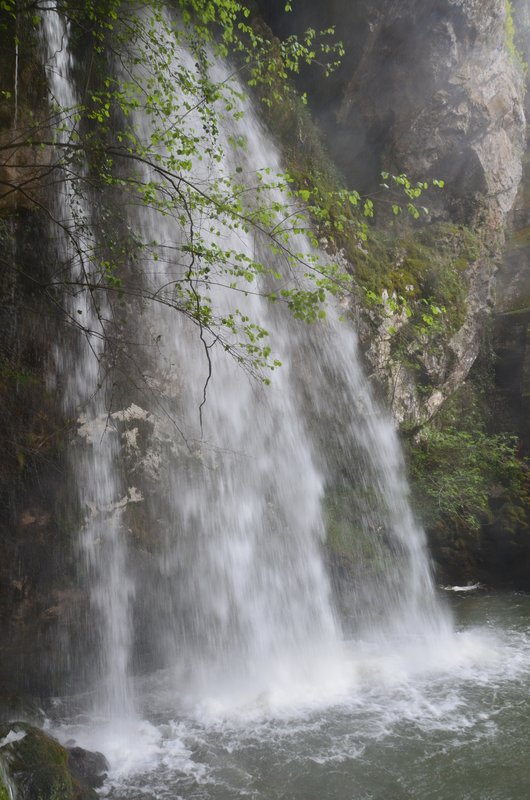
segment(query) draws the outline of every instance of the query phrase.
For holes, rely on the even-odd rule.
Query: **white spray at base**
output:
[[[441,641],[451,640],[451,624],[436,600],[423,533],[411,515],[402,454],[391,420],[376,404],[360,362],[355,333],[332,306],[325,321],[312,327],[295,320],[284,307],[273,306],[257,293],[245,296],[211,282],[209,293],[219,313],[231,314],[237,306],[271,333],[271,346],[282,362],[269,387],[257,384],[209,339],[212,371],[200,430],[199,414],[208,367],[196,327],[170,308],[146,302],[133,322],[139,339],[158,343],[147,369],[151,385],[162,389],[144,396],[142,413],[156,422],[159,439],[165,441],[164,462],[158,469],[163,492],[150,500],[151,524],[158,538],[152,573],[158,577],[144,584],[128,556],[127,531],[121,520],[122,497],[132,497],[122,483],[117,464],[122,444],[105,423],[127,412],[108,409],[103,391],[98,391],[98,365],[90,346],[62,354],[62,370],[75,376],[65,402],[84,409],[83,426],[88,448],[76,448],[73,460],[81,497],[91,515],[81,533],[99,636],[94,678],[107,688],[96,710],[105,719],[129,718],[140,704],[131,675],[135,634],[133,604],[141,604],[164,674],[164,693],[202,719],[287,713],[342,702],[359,678],[359,664],[344,638],[355,637],[361,653],[409,653],[413,673],[418,660],[435,661]],[[143,290],[159,297],[183,270],[179,260],[190,231],[171,217],[132,202],[124,190],[123,215],[138,239],[151,244],[152,261],[142,259]],[[220,136],[224,159],[197,162],[194,181],[242,172],[251,184],[258,169],[281,172],[280,156],[247,99],[241,121],[226,118]],[[54,11],[45,13],[46,25],[50,87],[61,105],[74,106],[77,101],[69,65],[67,30]],[[325,536],[333,523],[358,538],[354,577],[341,589],[342,607],[339,614],[326,560]],[[255,233],[223,229],[223,247],[283,265]],[[138,141],[150,142],[153,121],[140,107],[129,118]],[[201,136],[201,118],[190,113],[167,123],[189,125],[190,135]],[[310,252],[310,245],[300,235],[292,240],[292,250]],[[217,66],[212,81],[224,81],[228,67]],[[245,148],[232,149],[229,138],[244,138]],[[191,68],[192,57],[180,51],[181,62]],[[147,166],[142,177],[148,182],[152,176]],[[372,654],[362,663],[374,664]]]

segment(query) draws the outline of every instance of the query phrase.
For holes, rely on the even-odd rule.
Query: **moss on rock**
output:
[[[37,728],[25,722],[16,722],[0,725],[0,763],[4,771],[3,789],[9,799],[10,793],[6,784],[10,781],[15,788],[17,800],[96,800],[97,796],[93,789],[81,784],[71,773],[68,763],[68,751],[54,739]],[[0,800],[4,799],[0,792]]]
[[[11,800],[10,794],[7,785],[5,784],[1,773],[0,774],[0,800]]]

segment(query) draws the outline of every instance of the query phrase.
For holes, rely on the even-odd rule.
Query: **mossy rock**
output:
[[[399,234],[384,230],[370,229],[365,249],[347,252],[355,267],[356,282],[370,295],[381,298],[383,291],[406,299],[412,313],[410,324],[423,328],[422,315],[425,311],[424,300],[445,309],[442,328],[447,337],[460,328],[465,319],[468,285],[467,272],[481,256],[481,239],[479,234],[466,228],[442,223],[434,223],[420,227],[403,227]]]
[[[0,724],[0,770],[5,776],[0,785],[0,800],[11,800],[11,795],[6,784],[10,782],[15,790],[17,800],[97,800],[96,792],[76,779],[70,771],[68,750],[42,731],[27,723],[20,722]]]

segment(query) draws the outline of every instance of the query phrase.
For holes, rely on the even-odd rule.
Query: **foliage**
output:
[[[346,192],[342,187],[343,181],[325,148],[310,116],[288,84],[284,89],[284,103],[271,105],[265,114],[279,140],[290,180],[300,190],[314,225],[319,244],[348,263],[354,271],[354,284],[361,303],[369,308],[376,309],[384,316],[403,314],[413,323],[418,320],[417,330],[433,335],[440,327],[433,318],[448,313],[444,328],[452,332],[462,320],[464,311],[465,279],[462,273],[479,255],[478,238],[466,228],[435,224],[415,226],[406,239],[385,217],[385,209],[391,208],[393,218],[403,215],[415,220],[428,218],[429,208],[415,205],[429,189],[443,189],[445,182],[438,180],[412,182],[405,174],[393,175],[383,171],[380,192],[362,197],[355,191]],[[417,259],[405,264],[402,254],[403,245],[418,253]],[[383,217],[382,225],[371,225],[376,216]],[[407,227],[400,219],[400,228]]]
[[[339,262],[316,252],[323,234],[332,249],[349,228],[356,241],[367,240],[367,222],[374,214],[374,201],[351,190],[324,188],[309,176],[302,186],[296,176],[274,168],[243,169],[246,143],[236,126],[247,107],[240,77],[250,85],[268,107],[281,104],[289,92],[287,75],[298,72],[302,64],[320,64],[328,74],[336,67],[343,45],[333,40],[333,29],[311,30],[282,42],[266,36],[250,21],[250,7],[235,0],[178,0],[174,14],[159,0],[143,3],[97,0],[81,3],[70,0],[56,4],[69,25],[72,46],[88,64],[85,96],[56,103],[44,127],[31,129],[23,141],[18,137],[15,147],[53,148],[54,161],[45,174],[50,185],[64,180],[73,218],[65,222],[49,204],[46,209],[69,243],[69,258],[75,269],[59,274],[46,290],[53,303],[65,302],[65,315],[90,338],[116,339],[116,315],[103,312],[104,296],[114,296],[120,304],[129,299],[151,300],[176,310],[197,326],[208,360],[211,347],[219,346],[252,372],[275,368],[279,364],[267,342],[268,332],[241,307],[219,308],[212,299],[212,287],[218,284],[244,296],[255,293],[287,306],[296,317],[311,323],[325,315],[326,296],[351,290],[351,279]],[[123,224],[123,207],[139,205],[159,219],[172,219],[176,233],[174,242],[157,241]],[[409,212],[417,216],[416,202],[426,184],[411,186],[406,176],[395,176],[392,183],[404,192]],[[144,275],[165,273],[161,265],[171,260],[177,276],[156,291],[138,283]],[[34,4],[4,3],[6,14],[29,15],[35,25]],[[236,60],[236,72],[218,68],[219,59],[230,55]],[[229,243],[247,240],[250,233],[261,243],[258,249]],[[222,136],[223,119],[227,119],[235,132],[227,142]],[[140,112],[149,125],[141,131],[137,125]],[[23,183],[15,187],[21,195],[29,195]],[[42,15],[55,13],[48,4],[40,10]],[[84,311],[83,295],[91,307],[91,315]]]
[[[460,535],[472,535],[476,537],[483,526],[502,521],[501,526],[507,534],[527,525],[530,511],[530,476],[528,462],[519,455],[519,446],[516,437],[503,433],[492,433],[487,430],[481,404],[486,403],[475,386],[464,385],[446,404],[438,416],[422,428],[415,438],[408,443],[411,480],[418,509],[427,526],[433,530],[458,531]]]
[[[218,342],[238,360],[254,368],[277,365],[264,341],[268,333],[239,308],[217,314],[207,290],[215,281],[244,293],[259,276],[272,278],[282,285],[268,297],[286,303],[296,316],[311,322],[321,315],[326,292],[336,293],[349,280],[335,265],[322,263],[312,252],[295,250],[291,245],[292,236],[307,226],[298,206],[300,198],[283,175],[257,169],[251,185],[236,173],[224,169],[226,147],[219,130],[223,114],[239,120],[244,105],[241,85],[228,74],[211,78],[216,58],[234,51],[246,67],[247,79],[253,86],[270,86],[278,62],[270,60],[271,43],[256,34],[247,22],[249,8],[233,0],[218,0],[214,3],[179,0],[179,18],[169,15],[162,3],[130,4],[125,14],[119,0],[99,0],[78,5],[71,3],[60,4],[76,36],[89,36],[97,58],[87,98],[68,108],[56,105],[54,122],[58,135],[52,143],[41,135],[23,143],[36,147],[53,145],[58,156],[53,168],[67,177],[74,213],[73,224],[63,230],[83,264],[76,280],[92,293],[112,290],[124,296],[130,290],[124,278],[124,261],[134,252],[141,255],[145,272],[168,257],[163,244],[133,237],[125,250],[120,229],[102,191],[116,187],[131,205],[138,202],[161,216],[171,215],[183,233],[178,263],[183,277],[156,299],[183,313],[210,337],[207,348]],[[313,282],[304,286],[287,286],[278,272],[246,251],[223,246],[227,231],[243,238],[252,229],[263,236],[275,253],[281,253],[288,265]],[[339,43],[316,46],[317,32],[309,30],[300,41],[293,37],[278,46],[284,70],[298,71],[300,60],[310,63],[318,55],[327,57],[325,70],[331,70]],[[86,211],[88,195],[99,204],[99,216],[106,228],[105,253]],[[130,120],[138,108],[150,119],[148,138],[139,136]],[[105,52],[110,47],[124,66],[122,73],[107,69]],[[198,163],[208,161],[211,173],[206,182],[194,178]],[[97,300],[93,300],[101,328],[106,328]],[[244,141],[234,137],[231,146],[244,148]],[[183,46],[193,55],[193,61],[182,54]],[[333,31],[322,32],[325,39]]]
[[[432,426],[426,426],[422,430],[414,450],[412,471],[416,487],[429,516],[430,524],[443,520],[476,532],[483,523],[492,519],[492,509],[490,503],[493,491],[505,496],[520,494],[523,474],[521,463],[517,456],[517,443],[513,438],[502,435],[489,435],[482,431],[465,431],[452,427],[442,430]]]
[[[480,257],[482,248],[479,235],[466,228],[446,223],[432,223],[408,230],[402,227],[400,234],[385,230],[369,230],[367,244],[356,256],[356,278],[363,291],[366,304],[375,311],[377,321],[387,318],[392,322],[388,330],[392,338],[392,354],[395,359],[410,366],[419,366],[426,347],[433,349],[460,328],[465,318],[468,281],[468,271]]]

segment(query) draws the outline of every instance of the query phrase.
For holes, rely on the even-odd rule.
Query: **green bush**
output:
[[[426,524],[430,527],[448,525],[471,532],[478,532],[483,524],[491,522],[502,511],[511,526],[523,521],[525,511],[519,501],[526,500],[528,466],[517,456],[517,443],[514,438],[503,434],[489,434],[480,430],[460,430],[453,426],[443,429],[429,425],[423,428],[411,450],[410,469],[416,497]]]

